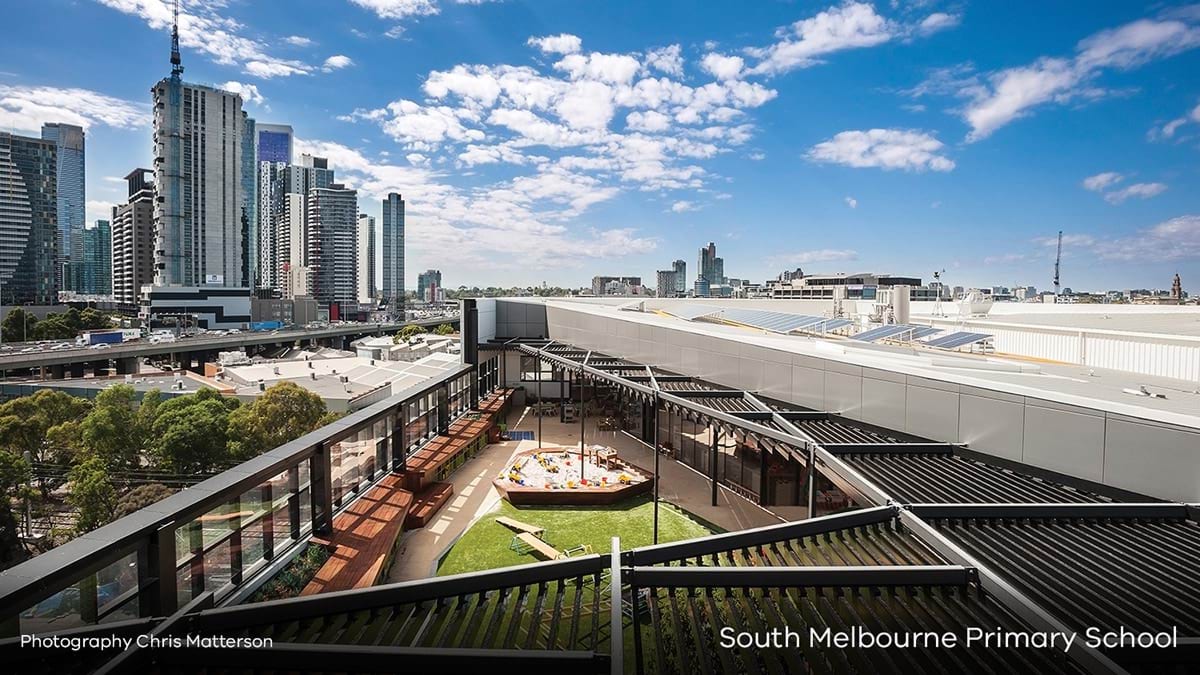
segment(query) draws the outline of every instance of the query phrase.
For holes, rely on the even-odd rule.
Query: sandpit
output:
[[[648,492],[654,482],[647,472],[620,459],[614,451],[604,446],[587,446],[581,476],[580,455],[578,448],[546,448],[518,453],[502,474],[494,480],[494,484],[503,497],[513,504],[547,504],[580,505],[611,504],[631,496]]]

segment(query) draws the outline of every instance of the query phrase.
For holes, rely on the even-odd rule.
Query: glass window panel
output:
[[[232,577],[231,548],[229,541],[225,541],[205,552],[204,557],[205,582],[204,587],[206,591],[216,592],[230,582]]]

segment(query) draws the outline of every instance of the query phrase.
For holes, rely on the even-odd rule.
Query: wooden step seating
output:
[[[333,520],[333,534],[329,537],[330,557],[300,594],[305,595],[369,587],[376,584],[385,570],[414,499],[413,493],[402,488],[402,476],[388,475]]]
[[[424,527],[430,523],[435,515],[450,498],[453,494],[453,484],[446,482],[434,482],[417,496],[412,507],[407,514],[404,525],[405,530],[415,529]]]
[[[479,413],[479,419],[461,418],[450,424],[447,434],[437,436],[405,461],[406,489],[418,493],[422,492],[435,482],[443,481],[455,467],[465,461],[462,455],[471,456],[487,444],[487,433],[503,410],[513,391],[506,389],[497,392],[481,400],[475,413]]]

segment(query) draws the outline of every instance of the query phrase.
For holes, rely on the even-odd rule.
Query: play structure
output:
[[[506,517],[498,517],[495,522],[512,530],[516,533],[510,543],[510,549],[521,554],[532,554],[547,560],[563,559],[578,555],[592,554],[591,546],[584,544],[561,551],[550,545],[545,539],[545,528],[529,524]]]
[[[612,448],[594,445],[585,447],[582,456],[578,448],[558,447],[529,451],[515,455],[512,462],[493,482],[501,495],[511,503],[519,505],[531,504],[586,505],[611,504],[633,495],[645,493],[651,489],[653,480],[647,472],[620,459]]]

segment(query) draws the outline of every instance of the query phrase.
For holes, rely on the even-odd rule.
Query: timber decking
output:
[[[441,467],[452,460],[465,449],[485,435],[495,422],[511,395],[512,390],[501,390],[480,400],[478,409],[472,412],[478,414],[479,419],[461,418],[450,424],[447,434],[437,436],[415,453],[407,458],[405,465],[405,473],[409,476],[405,486],[412,491],[421,491],[429,485]]]
[[[453,494],[453,484],[445,482],[433,483],[424,491],[418,495],[405,520],[404,530],[423,528],[431,521],[433,516],[450,498]]]
[[[383,571],[384,565],[399,535],[413,501],[413,494],[402,488],[402,476],[388,475],[334,519],[331,540],[331,556],[300,594],[305,595],[367,587],[374,585]]]

